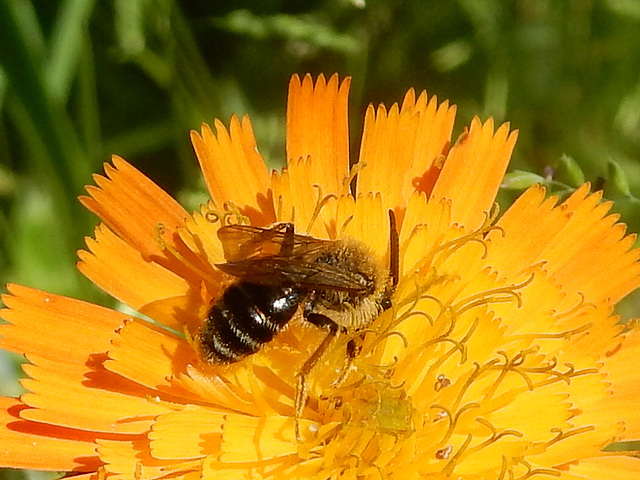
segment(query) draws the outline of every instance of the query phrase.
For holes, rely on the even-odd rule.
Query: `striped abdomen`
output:
[[[258,351],[263,345],[271,340],[292,318],[297,309],[302,297],[300,292],[291,287],[276,287],[239,282],[228,287],[211,308],[199,335],[199,340],[203,355],[208,362],[214,364],[227,364],[235,362]]]

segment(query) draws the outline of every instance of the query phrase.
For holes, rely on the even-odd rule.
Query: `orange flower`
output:
[[[368,107],[358,162],[350,169],[347,123],[348,81],[292,77],[287,114],[287,168],[270,174],[257,150],[249,119],[232,118],[228,129],[218,122],[191,135],[212,200],[192,215],[127,162],[116,156],[81,201],[103,221],[80,255],[79,269],[93,282],[142,315],[135,316],[13,284],[5,298],[0,346],[26,356],[24,396],[0,399],[0,466],[70,472],[82,478],[314,478],[390,478],[523,479],[528,478],[627,479],[640,472],[640,459],[602,449],[614,441],[640,438],[640,409],[637,404],[637,367],[640,356],[640,333],[634,323],[621,324],[612,311],[617,301],[640,285],[640,252],[631,249],[635,239],[586,184],[560,205],[539,186],[531,187],[497,221],[493,203],[516,140],[516,132],[475,119],[453,145],[449,144],[456,108],[410,90],[401,105]],[[296,374],[327,333],[297,317],[259,352],[233,365],[211,366],[197,359],[197,334],[212,304],[228,286],[231,278],[215,266],[226,261],[217,233],[222,225],[245,222],[262,228],[275,222],[294,222],[296,232],[323,239],[350,238],[367,246],[380,265],[390,263],[390,209],[398,224],[400,276],[391,303],[366,329],[339,334],[308,376],[308,404],[295,419]],[[363,345],[351,363],[345,363],[347,343],[358,336]]]

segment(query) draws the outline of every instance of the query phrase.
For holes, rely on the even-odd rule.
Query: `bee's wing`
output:
[[[301,259],[274,256],[261,258],[243,260],[215,265],[221,270],[231,275],[238,277],[247,282],[263,285],[293,285],[299,288],[310,289],[323,288],[344,291],[362,292],[366,289],[360,278],[351,273],[342,271],[330,265],[305,262]]]
[[[269,228],[263,228],[244,225],[232,225],[221,227],[218,231],[218,236],[222,244],[225,258],[228,262],[233,262],[270,256],[279,255],[285,236],[283,224],[279,224]],[[293,235],[293,255],[300,255],[310,252],[326,241],[303,235]]]

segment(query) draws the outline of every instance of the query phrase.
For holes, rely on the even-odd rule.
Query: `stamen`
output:
[[[317,191],[318,195],[316,200],[316,204],[313,211],[308,225],[306,231],[308,235],[311,231],[313,225],[319,216],[321,211],[330,199],[337,199],[336,195],[332,193],[323,196],[321,186],[317,184],[312,185]]]
[[[638,329],[640,329],[640,318],[632,318],[624,324],[623,329],[623,333],[628,333]]]
[[[453,423],[453,417],[452,413],[449,408],[441,404],[433,404],[428,408],[433,409],[438,409],[442,411],[437,415],[437,419],[433,421],[439,421],[444,418],[447,418],[449,421],[449,426],[448,428],[450,429]],[[444,442],[439,442],[442,443]]]
[[[515,356],[513,360],[509,360],[507,353],[503,351],[496,352],[504,358],[504,364],[497,364],[499,362],[489,363],[482,368],[483,371],[500,370],[498,378],[484,396],[483,399],[486,400],[492,397],[509,372],[514,372],[523,378],[526,383],[529,390],[533,390],[534,384],[526,373],[517,368],[520,365],[525,361],[527,355],[535,352],[532,350],[525,350],[527,351],[522,351]]]
[[[235,225],[250,224],[250,221],[248,217],[242,214],[240,209],[237,205],[230,201],[226,201],[223,206],[225,211],[223,218],[223,225]]]
[[[501,468],[499,476],[498,475],[497,480],[504,480],[506,477],[507,472],[508,468],[508,463],[507,458],[503,455],[501,459]]]
[[[485,258],[488,252],[488,248],[485,242],[485,238],[489,232],[496,230],[504,232],[501,227],[492,225],[497,217],[499,209],[496,203],[490,212],[484,212],[485,219],[480,227],[468,233],[436,247],[416,265],[416,270],[424,275],[424,269],[431,265],[436,272],[446,260],[458,250],[469,242],[473,242],[478,243],[482,246],[484,251],[481,257]],[[426,227],[426,225],[416,225],[410,237],[421,227]]]
[[[479,376],[484,371],[491,366],[496,364],[500,360],[494,359],[488,362],[483,366],[476,362],[473,362],[474,371],[470,375],[468,379],[465,382],[458,395],[452,405],[453,409],[457,408],[457,406],[461,403],[462,399],[471,385]]]
[[[534,385],[535,388],[552,384],[557,382],[561,380],[565,381],[570,384],[570,379],[575,377],[593,374],[598,374],[599,370],[596,368],[588,368],[581,370],[575,370],[575,367],[568,363],[564,365],[568,367],[568,372],[558,372],[554,371],[554,378],[552,378],[539,382]]]
[[[455,251],[468,241],[471,242],[477,242],[481,244],[485,251],[482,258],[486,258],[487,248],[483,238],[490,232],[496,230],[501,231],[504,235],[504,231],[501,227],[492,225],[498,215],[499,209],[495,203],[494,206],[490,212],[484,212],[485,219],[480,227],[474,230],[469,233],[442,245],[437,249],[445,252],[448,250]]]
[[[376,346],[377,346],[384,340],[392,336],[400,337],[403,343],[405,349],[409,347],[409,342],[405,335],[398,331],[392,330],[394,331],[388,331],[377,335],[375,339],[367,347],[365,351],[363,351],[363,355],[374,350]]]
[[[500,212],[500,207],[499,203],[495,202],[494,203],[491,209],[488,213],[488,217],[485,223],[490,226],[498,217]],[[504,229],[498,226],[493,226],[494,229],[500,231],[504,236]],[[487,212],[483,213],[487,214]]]
[[[220,221],[220,216],[218,212],[213,210],[208,210],[204,215],[204,219],[209,223],[214,224]]]
[[[348,196],[351,192],[351,184],[356,177],[363,168],[367,166],[367,164],[363,162],[359,162],[351,166],[348,176],[343,179],[343,184],[342,189],[341,196]]]
[[[569,340],[573,336],[590,330],[594,323],[590,322],[578,327],[573,329],[558,333],[531,333],[516,335],[512,338],[519,339],[527,338],[546,339],[564,339]]]
[[[555,437],[547,443],[547,448],[567,438],[584,433],[590,432],[595,430],[595,426],[583,426],[585,427],[576,428],[572,430],[565,432],[561,429],[557,427],[552,428],[549,430],[553,433],[557,433]]]
[[[160,467],[160,471],[164,473],[164,477],[174,477],[178,473],[182,474],[193,473],[198,472],[201,468],[201,460],[188,460],[180,462],[174,463],[170,465]]]
[[[596,305],[590,302],[585,302],[585,297],[582,292],[578,292],[578,294],[581,298],[577,305],[572,308],[566,312],[562,313],[555,314],[555,318],[560,319],[568,318],[576,313],[583,308],[591,307],[597,309]]]
[[[211,201],[207,206],[208,210],[204,214],[204,219],[209,223],[214,224],[218,222],[223,226],[238,224],[244,224],[246,225],[251,224],[249,218],[243,214],[238,206],[234,203],[230,201],[226,201],[223,205],[223,209],[222,213]]]
[[[459,343],[464,344],[470,339],[477,328],[480,322],[479,317],[475,317],[473,322],[468,331],[466,335],[462,337],[462,338]]]
[[[449,415],[446,411],[442,411],[438,413],[432,421],[434,423],[438,422],[444,419],[449,417]]]
[[[154,228],[154,241],[163,251],[169,254],[197,275],[203,280],[215,285],[218,281],[211,274],[211,272],[203,270],[185,257],[175,248],[164,240],[163,236],[167,231],[163,223],[157,223]]]
[[[514,463],[522,465],[526,468],[527,472],[523,475],[517,478],[517,480],[525,480],[535,475],[548,475],[557,477],[561,476],[561,472],[557,470],[545,469],[541,468],[533,469],[530,463],[525,460],[521,457],[513,457]]]
[[[438,360],[435,365],[440,365],[444,363],[453,353],[458,352],[460,353],[460,359],[459,364],[464,364],[467,359],[467,348],[464,344],[457,340],[452,338],[442,337],[438,337],[426,343],[423,347],[427,347],[441,343],[450,343],[454,346],[452,349],[444,353]]]
[[[403,301],[398,303],[397,308],[408,306],[407,310],[401,314],[396,316],[395,322],[392,322],[389,328],[394,329],[405,320],[416,314],[415,312],[422,312],[421,310],[417,310],[418,303],[423,299],[430,299],[437,303],[441,311],[443,308],[443,304],[437,297],[431,296],[425,296],[420,292],[427,289],[426,287],[422,288],[416,283],[415,296],[409,296]],[[429,320],[429,324],[433,325],[433,320]],[[425,313],[428,318],[431,318]]]
[[[485,426],[492,432],[492,436],[494,436],[498,433],[496,428],[490,422],[483,418],[476,418],[475,421]]]
[[[395,328],[408,318],[417,314],[416,311],[420,312],[423,310],[416,310],[418,303],[422,300],[431,300],[436,303],[441,313],[445,308],[444,304],[436,296],[420,293],[420,287],[416,284],[416,296],[408,298],[407,301],[401,303],[398,307],[403,307],[407,305],[410,300],[412,302],[407,311],[397,317],[396,321],[392,324],[390,328]],[[433,324],[433,319],[429,323]],[[440,313],[438,317],[439,319]]]
[[[427,312],[419,311],[410,311],[406,313],[408,314],[403,314],[403,316],[399,316],[398,319],[400,321],[396,322],[396,325],[410,318],[415,316],[420,317],[424,317],[432,328],[434,325],[434,321],[430,314],[425,313]]]
[[[438,443],[446,443],[453,435],[455,428],[460,417],[465,412],[474,408],[480,408],[480,403],[472,402],[462,406],[453,416],[450,410],[442,405],[438,404],[432,404],[429,408],[437,408],[446,412],[449,423],[447,431],[442,438]]]
[[[276,218],[278,221],[282,221],[283,209],[284,208],[283,204],[284,200],[282,195],[278,195],[277,199],[276,200]]]
[[[341,238],[343,237],[347,227],[350,224],[354,217],[353,215],[349,215],[344,221],[338,233],[337,238]]]
[[[529,285],[534,280],[534,274],[532,273],[525,281],[514,285],[492,289],[471,296],[457,303],[454,307],[459,314],[469,310],[475,307],[491,303],[504,303],[516,299],[518,309],[522,306],[522,301],[521,294],[516,290],[520,290]]]
[[[523,438],[524,434],[521,432],[512,429],[508,429],[498,432],[494,425],[485,419],[481,418],[476,418],[475,421],[487,427],[492,433],[491,437],[469,449],[469,452],[475,452],[480,450],[496,442],[500,439],[506,436],[514,436],[518,438]]]
[[[279,195],[276,202],[276,217],[277,223],[295,223],[295,206],[291,206],[291,213],[289,218],[284,218],[284,199],[283,195]]]
[[[382,365],[378,365],[372,364],[373,367],[381,371],[386,370],[387,373],[383,374],[386,378],[390,377],[392,373],[395,369],[397,365],[399,360],[397,356],[394,355],[393,358],[392,362]]]
[[[445,468],[441,472],[447,476],[451,476],[457,464],[457,462],[461,456],[467,449],[472,440],[472,435],[468,435],[465,441],[455,454],[449,461]]]
[[[525,480],[534,476],[535,475],[547,475],[556,477],[560,477],[561,476],[561,472],[555,470],[540,468],[539,468],[531,470],[526,476],[521,477],[517,480]]]

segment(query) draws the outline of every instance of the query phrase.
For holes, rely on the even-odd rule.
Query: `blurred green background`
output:
[[[357,151],[364,110],[369,102],[399,102],[410,86],[458,104],[456,136],[474,115],[508,122],[521,131],[512,166],[499,200],[505,206],[531,182],[541,181],[563,196],[585,180],[601,187],[634,232],[640,231],[640,63],[640,0],[507,0],[408,0],[231,1],[117,0],[0,0],[0,279],[108,304],[110,300],[74,271],[75,254],[97,222],[75,199],[114,152],[123,156],[192,209],[207,197],[188,138],[189,130],[219,117],[226,123],[232,113],[250,114],[262,155],[276,168],[284,160],[284,114],[288,80],[293,73],[353,75],[350,109],[353,150]],[[18,368],[5,357],[0,357],[0,393],[18,395]],[[636,294],[619,307],[624,316],[640,315],[640,297]],[[20,473],[6,472],[4,478],[23,478]]]

